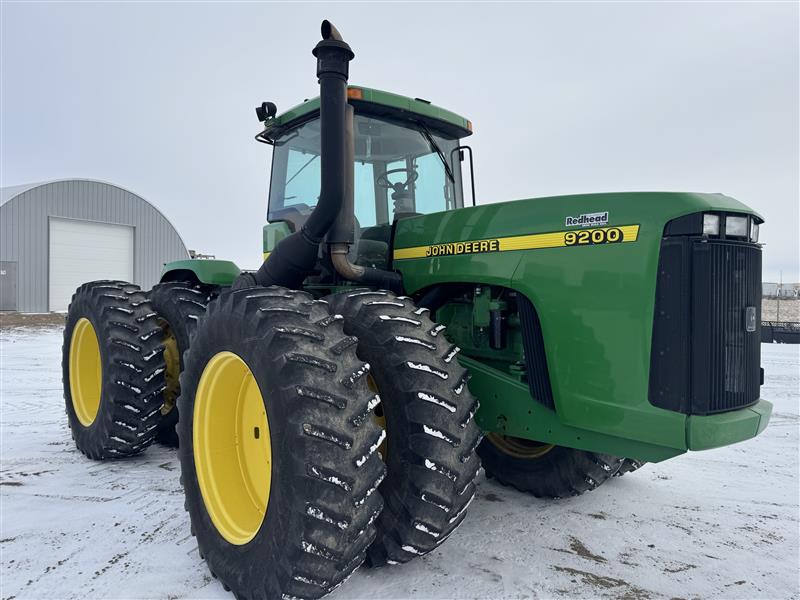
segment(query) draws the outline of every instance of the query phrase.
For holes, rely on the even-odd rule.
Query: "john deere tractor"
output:
[[[371,566],[401,563],[436,549],[465,519],[481,464],[486,476],[542,498],[581,494],[643,464],[742,441],[760,434],[769,420],[772,405],[760,398],[760,217],[741,202],[715,193],[605,193],[475,205],[471,149],[461,141],[472,133],[471,121],[426,101],[348,84],[349,63],[355,56],[336,29],[325,20],[315,54],[321,95],[278,115],[275,105],[265,102],[256,111],[263,128],[256,139],[273,147],[268,213],[263,238],[264,261],[258,272],[243,272],[229,261],[185,260],[165,265],[161,282],[147,293],[124,281],[97,281],[80,286],[73,298],[65,329],[63,366],[66,407],[76,446],[91,459],[123,458],[140,452],[156,439],[178,445],[187,508],[200,553],[215,576],[239,598],[319,598],[339,585],[364,561]]]

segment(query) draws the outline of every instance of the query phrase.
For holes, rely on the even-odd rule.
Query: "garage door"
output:
[[[134,227],[77,220],[51,218],[49,224],[49,310],[54,311],[63,311],[67,309],[72,295],[77,287],[84,282],[102,279],[133,280]]]

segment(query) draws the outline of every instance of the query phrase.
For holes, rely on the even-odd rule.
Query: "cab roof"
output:
[[[357,86],[348,86],[347,90],[348,100],[360,114],[367,114],[424,123],[428,128],[447,138],[457,139],[472,135],[472,125],[470,121],[457,114],[435,105],[424,99],[407,97],[380,90]],[[275,140],[286,131],[297,125],[313,118],[319,113],[320,101],[317,96],[300,104],[267,121],[264,130],[257,138],[266,141]]]

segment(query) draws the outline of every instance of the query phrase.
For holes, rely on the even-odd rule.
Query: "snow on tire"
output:
[[[459,349],[446,339],[443,326],[431,321],[427,309],[416,307],[411,299],[383,291],[356,290],[327,297],[332,313],[344,316],[344,331],[358,339],[358,356],[371,366],[371,374],[381,400],[380,406],[386,425],[385,461],[389,472],[380,488],[386,507],[377,521],[378,534],[368,553],[367,563],[372,566],[405,562],[434,550],[460,525],[475,494],[474,480],[481,465],[475,451],[480,439],[480,431],[473,418],[479,403],[467,389],[467,371],[455,359]]]
[[[622,463],[618,471],[614,475],[614,477],[621,477],[626,474],[633,472],[637,470],[647,463],[644,461],[640,461],[635,459],[625,458]]]
[[[62,369],[66,409],[73,438],[79,450],[91,459],[121,458],[139,453],[152,443],[161,418],[162,393],[165,388],[163,350],[160,327],[144,293],[135,285],[118,281],[96,281],[81,285],[73,295],[67,314],[62,353]]]

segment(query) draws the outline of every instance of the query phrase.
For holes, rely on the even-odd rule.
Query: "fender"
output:
[[[241,271],[235,263],[225,260],[187,259],[166,263],[162,271],[160,282],[190,280],[200,283],[224,286],[230,286],[239,275]]]

